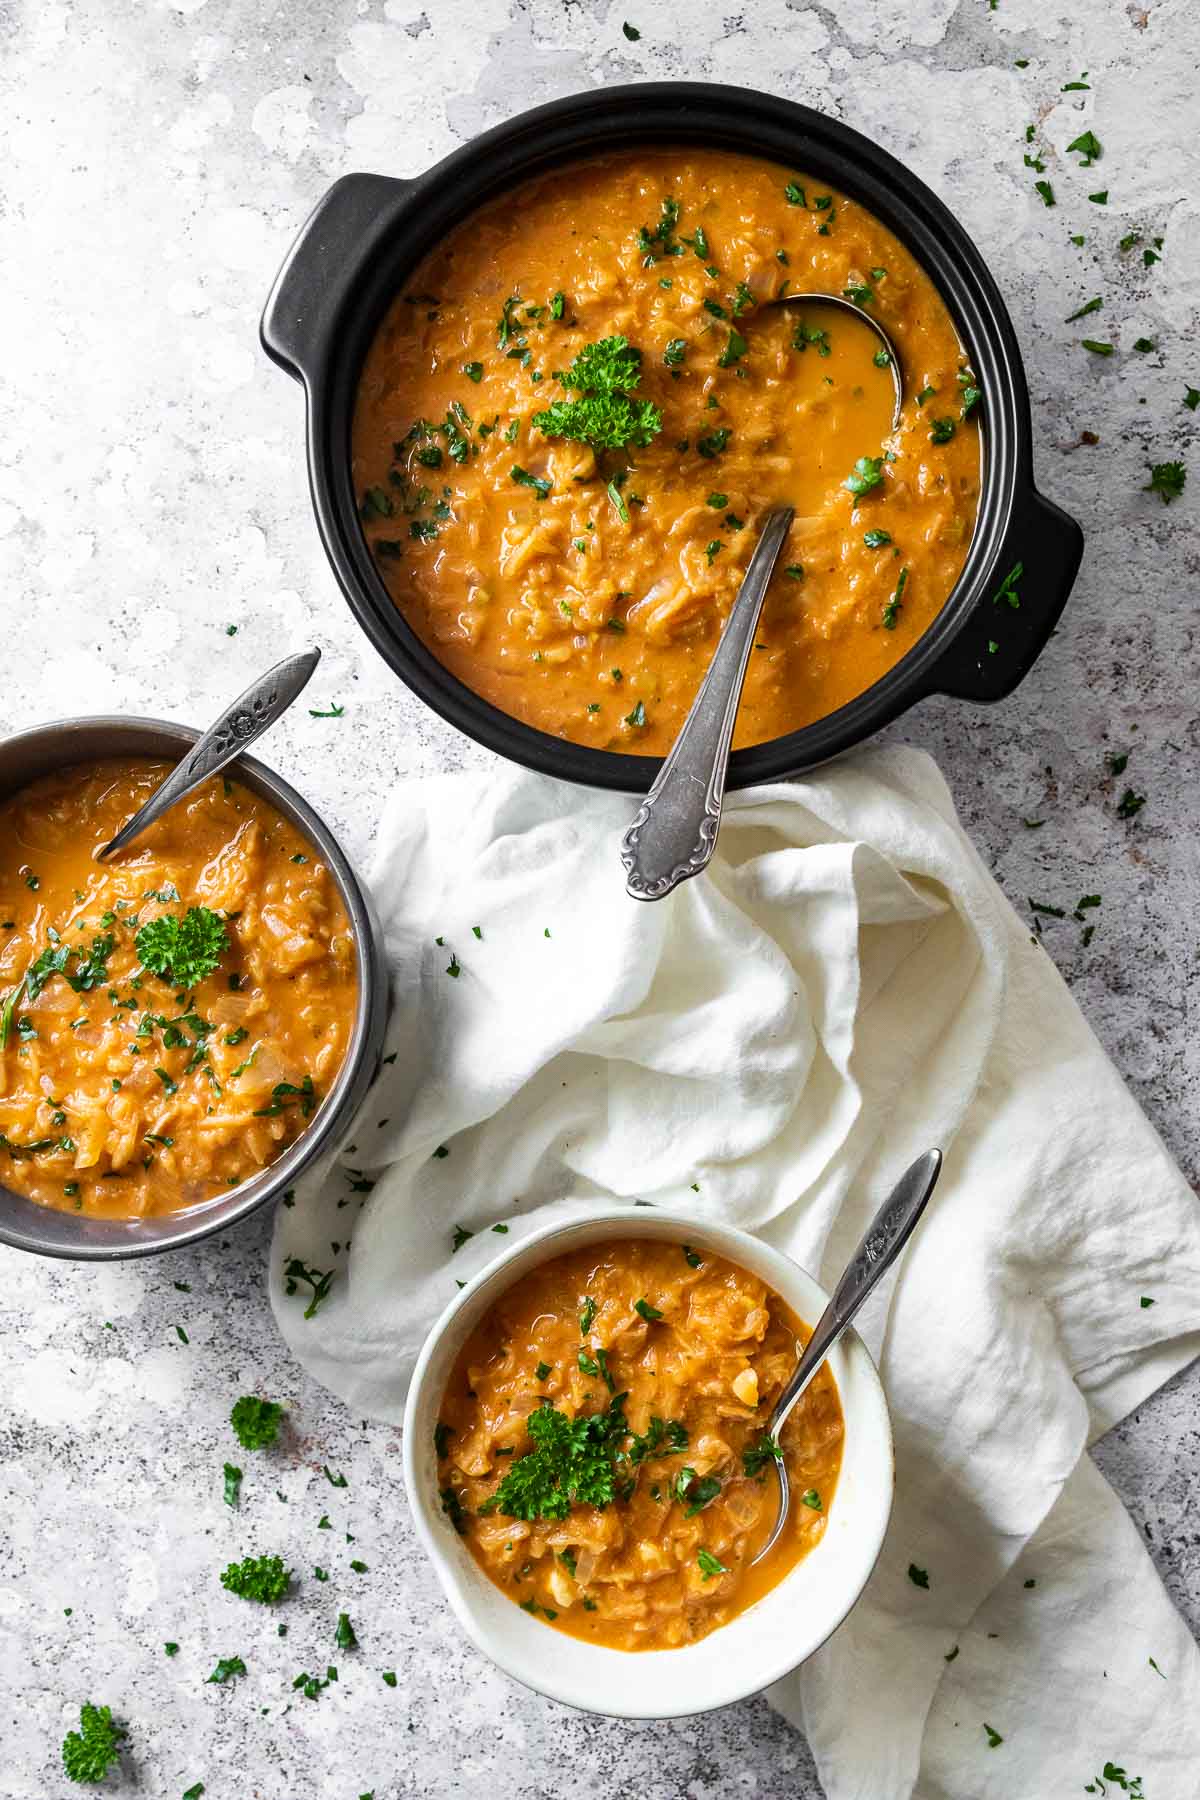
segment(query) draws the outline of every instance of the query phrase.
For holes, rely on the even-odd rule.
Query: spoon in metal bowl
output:
[[[288,709],[308,683],[321,657],[316,648],[284,659],[255,680],[196,742],[190,751],[117,834],[94,854],[99,862],[107,860],[128,845],[163,814],[242,753]]]
[[[773,1458],[780,1485],[778,1512],[770,1533],[750,1566],[764,1558],[778,1540],[790,1511],[790,1494],[787,1468],[778,1442],[781,1429],[831,1351],[884,1274],[890,1269],[911,1235],[933,1191],[942,1166],[942,1152],[934,1148],[921,1156],[908,1168],[877,1213],[839,1281],[831,1299],[806,1344],[793,1373],[777,1400],[765,1429],[774,1449]]]
[[[757,545],[719,639],[715,653],[674,745],[621,842],[621,861],[627,872],[627,893],[637,900],[656,901],[707,866],[715,848],[722,809],[732,735],[755,633],[769,582],[794,516],[794,509],[783,506],[768,513]],[[892,431],[900,424],[903,390],[901,366],[892,340],[877,320],[858,305],[839,295],[817,293],[782,295],[768,306],[828,305],[854,315],[871,329],[887,352],[894,388]]]

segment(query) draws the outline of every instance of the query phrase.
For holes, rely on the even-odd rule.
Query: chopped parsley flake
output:
[[[864,456],[858,459],[850,476],[844,481],[843,486],[853,494],[857,499],[882,484],[883,457],[875,458]]]
[[[1186,467],[1181,461],[1170,461],[1151,466],[1150,480],[1142,490],[1159,493],[1165,505],[1182,496],[1186,480]]]

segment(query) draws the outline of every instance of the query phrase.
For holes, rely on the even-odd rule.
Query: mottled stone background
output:
[[[824,108],[874,136],[921,173],[963,218],[999,277],[1027,351],[1041,484],[1084,522],[1089,550],[1058,637],[1015,699],[989,713],[930,703],[897,732],[938,754],[969,825],[1016,904],[1103,895],[1089,946],[1075,922],[1048,923],[1045,941],[1110,1051],[1191,1176],[1200,1160],[1197,944],[1197,428],[1184,391],[1199,384],[1200,148],[1194,97],[1200,38],[1195,0],[724,0],[433,0],[25,0],[0,0],[0,396],[0,602],[8,725],[81,711],[126,710],[202,722],[286,647],[323,646],[315,704],[343,703],[342,720],[312,720],[302,707],[271,735],[268,758],[307,792],[365,861],[382,798],[400,777],[487,761],[391,679],[349,620],[319,548],[304,486],[301,394],[259,354],[257,316],[278,262],[315,199],[348,169],[414,173],[481,129],[531,104],[587,86],[679,75],[760,86]],[[131,1725],[124,1791],[171,1798],[195,1782],[230,1800],[339,1800],[438,1794],[775,1800],[819,1794],[805,1745],[758,1700],[694,1722],[634,1726],[573,1715],[516,1687],[468,1649],[446,1613],[408,1525],[395,1432],[362,1424],[308,1383],[278,1345],[263,1287],[267,1220],[183,1256],[98,1270],[3,1256],[2,1792],[18,1800],[63,1792],[57,1746],[81,1699],[108,1701]],[[1194,1372],[1149,1403],[1098,1450],[1187,1616],[1200,1622]],[[231,1400],[253,1386],[287,1401],[294,1423],[279,1454],[249,1457],[240,1516],[221,1502]],[[217,1586],[219,1567],[246,1549],[280,1549],[304,1576],[284,1636]],[[1169,509],[1142,490],[1148,463],[1181,456],[1192,460],[1192,490]],[[340,1680],[315,1703],[292,1696],[292,1676],[336,1661]],[[1028,122],[1058,205],[1043,207],[1023,159]],[[1103,161],[1084,173],[1065,145],[1087,125],[1103,140]],[[205,1684],[217,1657],[241,1654],[250,1674],[235,1686]],[[337,1611],[351,1613],[361,1649],[334,1650]],[[1147,801],[1131,823],[1114,811],[1127,782]],[[1104,309],[1079,325],[1063,317],[1095,293]],[[1080,348],[1084,334],[1115,344],[1109,359]],[[1125,777],[1105,773],[1112,751],[1131,753]],[[1140,250],[1161,236],[1161,261],[1146,267]],[[1061,92],[1087,69],[1088,91]]]

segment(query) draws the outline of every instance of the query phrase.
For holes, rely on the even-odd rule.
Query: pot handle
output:
[[[1079,568],[1085,539],[1077,522],[1030,486],[1017,498],[997,567],[1002,573],[929,675],[927,692],[983,703],[1004,699],[1021,683],[1046,645],[1065,606]]]
[[[404,208],[413,182],[369,173],[355,173],[340,178],[324,195],[301,229],[276,278],[261,319],[260,338],[266,353],[290,374],[306,382],[311,379],[339,310],[358,276]]]

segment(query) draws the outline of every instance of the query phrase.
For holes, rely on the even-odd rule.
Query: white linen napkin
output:
[[[297,1358],[356,1410],[395,1423],[426,1329],[456,1289],[530,1226],[584,1199],[642,1201],[755,1229],[830,1283],[890,1184],[917,1153],[936,1143],[948,1153],[942,1180],[890,1292],[865,1327],[888,1393],[897,1437],[897,1499],[885,1551],[859,1606],[828,1645],[769,1696],[809,1736],[829,1800],[1034,1800],[1083,1792],[1108,1761],[1143,1779],[1145,1800],[1193,1800],[1200,1759],[1200,1656],[1116,1499],[1085,1455],[1086,1445],[1200,1350],[1200,1214],[1191,1193],[1080,1015],[1046,953],[1006,903],[957,823],[944,781],[922,752],[871,749],[801,781],[732,797],[711,871],[654,906],[627,899],[617,849],[631,803],[510,770],[416,782],[396,793],[381,826],[373,886],[384,916],[397,998],[386,1065],[340,1161],[278,1214],[270,1273],[276,1318]],[[280,1278],[288,1257],[335,1273],[327,1300],[310,1320]]]

